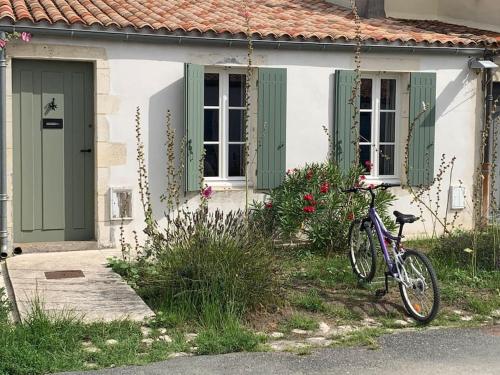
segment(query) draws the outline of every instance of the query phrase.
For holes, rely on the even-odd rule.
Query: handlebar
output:
[[[395,184],[383,183],[381,184],[376,186],[360,187],[362,186],[354,187],[350,188],[342,191],[349,193],[355,193],[361,191],[366,191],[370,193],[371,199],[370,204],[370,208],[374,208],[375,200],[375,194],[374,190],[380,189],[385,190],[389,189],[387,188],[402,186],[399,184]]]

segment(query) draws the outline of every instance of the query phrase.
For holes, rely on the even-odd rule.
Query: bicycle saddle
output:
[[[394,211],[393,214],[394,214],[396,218],[396,222],[400,224],[411,223],[416,222],[414,221],[418,220],[418,217],[415,216],[410,214],[403,214],[398,211]]]

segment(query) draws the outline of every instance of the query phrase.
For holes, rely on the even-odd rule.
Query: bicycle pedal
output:
[[[380,289],[375,292],[376,297],[380,298],[386,295],[387,293],[388,292],[384,289]]]

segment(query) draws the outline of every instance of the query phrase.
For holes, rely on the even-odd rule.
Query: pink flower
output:
[[[374,184],[369,184],[368,188],[371,189],[373,189],[377,186]]]
[[[269,209],[273,207],[273,205],[271,201],[269,201],[265,203],[265,207]]]
[[[213,195],[214,194],[213,190],[211,186],[204,186],[206,187],[202,189],[201,194],[204,199],[210,199]]]
[[[2,39],[0,39],[0,49],[6,48],[5,47],[7,43],[7,41]]]
[[[25,42],[30,42],[32,38],[32,34],[28,32],[22,32],[21,35],[21,40]]]
[[[314,210],[316,210],[314,206],[305,206],[303,209],[303,211],[307,213],[312,213],[316,211]]]
[[[368,172],[370,172],[373,166],[373,163],[369,160],[365,161],[365,167]]]
[[[360,181],[362,181],[366,180],[366,176],[364,175],[360,175],[359,178]]]

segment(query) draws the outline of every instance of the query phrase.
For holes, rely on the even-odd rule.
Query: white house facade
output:
[[[179,136],[187,133],[185,200],[193,206],[199,199],[199,155],[205,151],[204,181],[216,191],[208,205],[226,210],[244,208],[246,198],[242,164],[243,125],[248,54],[246,39],[202,33],[195,38],[155,37],[155,30],[141,36],[141,28],[130,33],[112,25],[113,36],[105,27],[94,33],[81,25],[33,22],[0,14],[2,31],[30,31],[34,37],[30,43],[10,42],[6,48],[6,103],[8,211],[7,217],[9,241],[16,244],[65,241],[94,241],[101,247],[118,246],[121,225],[128,239],[144,228],[138,185],[135,117],[139,107],[142,137],[155,216],[161,222],[164,210],[160,197],[165,193],[167,160],[165,119],[170,111],[172,124]],[[500,35],[488,33],[467,44],[464,35],[454,35],[455,41],[446,39],[446,27],[441,32],[421,30],[427,41],[391,42],[366,38],[361,56],[360,143],[361,160],[374,163],[367,181],[422,185],[438,173],[442,160],[456,159],[452,174],[429,193],[433,200],[441,199],[440,216],[458,214],[457,226],[470,227],[473,221],[472,202],[473,179],[480,162],[480,132],[484,125],[485,94],[482,71],[470,68],[469,62],[497,51]],[[355,67],[353,43],[348,38],[338,41],[289,37],[285,40],[278,38],[255,40],[252,56],[249,124],[251,149],[249,173],[250,199],[263,199],[267,190],[278,185],[288,169],[326,160],[333,146],[340,164],[349,165],[349,138],[352,108],[347,105]],[[417,121],[410,177],[414,181],[407,181],[404,168],[404,149],[410,123],[418,114],[423,101],[428,108],[422,119]],[[132,191],[132,207],[122,221],[113,210],[114,191]],[[394,187],[396,210],[421,215],[408,190]],[[432,216],[424,211],[423,220],[408,227],[408,232],[417,235],[432,232]],[[347,12],[340,6],[324,3],[323,13]],[[328,128],[335,141],[331,144],[323,128]],[[454,192],[460,195],[455,206],[451,202]],[[304,2],[293,2],[308,9]]]

